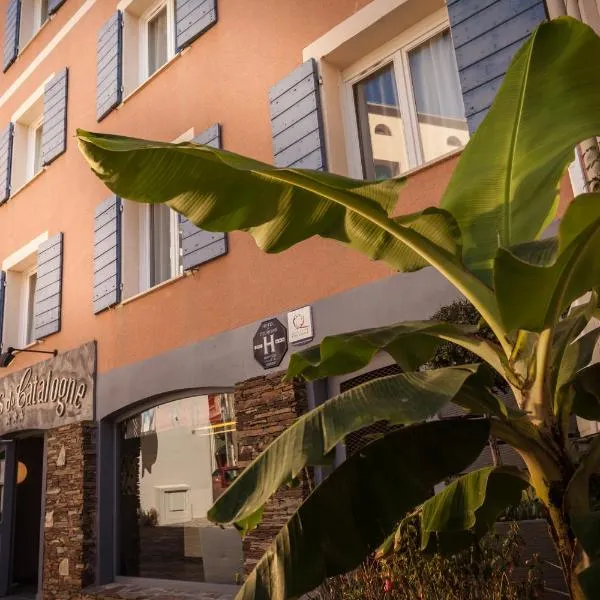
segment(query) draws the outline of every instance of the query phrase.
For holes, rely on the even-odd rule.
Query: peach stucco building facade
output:
[[[219,237],[219,249],[198,260],[187,258],[186,236],[204,237],[166,209],[155,211],[112,196],[80,156],[75,137],[76,128],[165,141],[201,141],[278,166],[314,167],[357,178],[407,176],[396,211],[408,214],[439,203],[465,143],[485,115],[515,49],[546,15],[543,1],[529,1],[524,11],[503,0],[475,10],[467,0],[208,0],[0,0],[0,33],[4,32],[3,71],[0,75],[0,236],[2,352],[11,348],[56,353],[13,352],[0,372],[0,387],[15,401],[2,404],[0,412],[0,507],[7,516],[0,525],[0,595],[25,592],[47,600],[106,596],[111,585],[151,586],[154,579],[195,585],[193,593],[215,590],[227,598],[302,496],[302,490],[286,491],[269,510],[264,526],[242,543],[234,530],[211,527],[205,511],[240,469],[301,413],[341,391],[350,377],[338,377],[306,386],[280,380],[294,347],[287,314],[304,307],[312,329],[300,342],[318,342],[326,335],[403,320],[427,318],[458,294],[432,270],[403,275],[332,242],[315,237],[281,254],[266,255],[244,232]],[[29,402],[23,395],[23,376],[52,384],[53,377],[73,391],[66,412],[59,416],[38,383]],[[31,548],[13,541],[27,519],[19,507],[27,507]],[[560,190],[562,208],[572,197],[572,179],[566,176]],[[389,368],[389,360],[379,356],[371,369]],[[276,348],[271,333],[286,340]],[[194,247],[200,254],[213,242]],[[341,444],[336,460],[346,456]]]

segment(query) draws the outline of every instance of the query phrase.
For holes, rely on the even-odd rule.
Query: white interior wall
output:
[[[177,490],[187,487],[189,491],[187,495],[188,504],[185,513],[185,520],[204,518],[213,501],[212,484],[210,437],[201,431],[194,431],[194,427],[209,422],[207,396],[202,396],[183,399],[156,407],[155,421],[157,430],[158,448],[156,460],[150,474],[146,471],[140,473],[140,485],[141,507],[144,511],[154,508],[159,511],[159,524],[173,523],[174,515],[164,514],[164,501],[159,500],[168,489]]]

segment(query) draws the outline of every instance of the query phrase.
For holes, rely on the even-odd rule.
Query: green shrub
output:
[[[528,561],[524,560],[524,541],[521,537],[516,522],[511,525],[507,534],[502,536],[494,532],[488,533],[475,548],[447,558],[437,554],[430,556],[420,551],[419,544],[418,520],[409,517],[403,524],[398,550],[387,558],[381,560],[369,559],[354,572],[328,580],[319,591],[309,597],[314,600],[532,600],[543,597],[543,584],[538,556]]]

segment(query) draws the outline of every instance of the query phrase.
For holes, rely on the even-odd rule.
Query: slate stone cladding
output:
[[[44,524],[44,550],[42,600],[79,600],[82,588],[92,584],[95,578],[96,552],[96,534],[95,530],[96,516],[96,422],[80,422],[47,431],[47,456],[45,505],[43,514]]]
[[[284,371],[250,379],[235,386],[235,398],[240,466],[245,467],[282,432],[300,416],[307,411],[307,401],[305,385],[297,381],[291,382],[283,382]],[[251,570],[271,543],[279,530],[297,509],[309,492],[309,481],[304,477],[301,485],[291,489],[280,489],[266,505],[261,524],[243,539],[244,565],[247,573]]]

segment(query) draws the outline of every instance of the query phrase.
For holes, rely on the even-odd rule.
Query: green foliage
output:
[[[485,535],[478,546],[451,556],[430,555],[420,551],[420,536],[418,519],[412,517],[403,522],[398,539],[398,550],[383,561],[369,559],[358,569],[348,574],[330,579],[316,592],[309,596],[310,600],[524,600],[535,600],[543,597],[544,586],[539,557],[529,554],[524,541],[519,533],[518,524],[512,523],[505,536],[493,531]]]
[[[407,511],[428,497],[434,484],[450,475],[460,473],[478,456],[489,435],[489,424],[484,420],[458,420],[426,423],[405,427],[367,445],[364,449],[350,457],[313,491],[283,528],[242,587],[236,598],[242,600],[267,597],[276,600],[296,597],[315,588],[326,578],[354,569],[383,542],[386,535]]]
[[[557,19],[550,24],[538,27],[514,58],[488,115],[466,148],[440,205],[454,216],[462,232],[463,255],[466,264],[491,283],[491,269],[498,247],[508,248],[535,239],[556,215],[558,184],[573,156],[573,147],[579,142],[600,133],[598,70],[586,57],[597,56],[600,51],[600,39],[580,23],[567,19]],[[524,306],[529,304],[517,294]]]
[[[517,521],[539,519],[547,519],[548,516],[547,511],[542,502],[536,496],[531,487],[524,491],[521,499],[519,503],[506,507],[498,517],[497,521]]]
[[[351,570],[393,531],[401,513],[425,501],[425,489],[446,477],[483,440],[466,434],[431,446],[433,434],[479,427],[516,449],[525,459],[528,473],[488,471],[487,477],[467,476],[428,502],[436,511],[427,528],[450,546],[486,529],[529,480],[545,508],[572,599],[585,598],[578,583],[580,544],[595,561],[580,576],[588,600],[600,597],[600,556],[594,512],[590,505],[589,480],[600,464],[600,441],[579,457],[567,435],[572,413],[600,419],[596,366],[588,366],[597,331],[579,338],[597,309],[600,277],[600,196],[589,194],[578,197],[568,207],[555,238],[537,239],[556,214],[558,185],[579,141],[600,134],[600,62],[600,40],[589,27],[567,17],[540,26],[516,55],[488,115],[464,151],[440,207],[394,218],[402,180],[363,182],[327,173],[290,168],[280,169],[232,153],[190,143],[170,144],[78,131],[78,143],[91,168],[112,191],[135,202],[164,202],[204,229],[220,231],[246,230],[266,252],[279,252],[315,235],[339,241],[402,272],[433,266],[473,305],[486,325],[412,322],[328,337],[319,346],[294,355],[287,376],[306,380],[348,373],[368,365],[377,352],[387,352],[407,373],[361,386],[303,417],[274,443],[228,488],[208,514],[216,522],[236,522],[244,531],[259,522],[264,501],[308,465],[324,463],[335,443],[348,433],[381,419],[401,424],[429,418],[448,401],[472,413],[465,419],[446,423],[428,422],[386,435],[350,459],[313,492],[282,531],[240,591],[238,599],[282,599],[305,593],[329,575]],[[456,360],[442,341],[462,348],[456,363],[473,355],[483,365],[426,370]],[[500,377],[510,389],[519,410],[509,408],[494,392]],[[569,311],[569,304],[587,292],[593,292],[587,303]],[[410,448],[403,443],[418,430]]]
[[[494,285],[503,321],[507,330],[523,329],[538,332],[555,324],[563,312],[575,299],[596,286],[600,278],[600,265],[597,259],[600,248],[600,194],[585,194],[573,199],[560,223],[558,238],[532,241],[513,247],[499,249],[494,262]],[[522,301],[523,294],[532,289],[536,289],[536,303]]]
[[[305,466],[310,466],[327,464],[329,452],[349,433],[385,418],[393,424],[409,424],[432,418],[459,393],[467,380],[478,372],[476,367],[457,367],[426,372],[408,373],[377,379],[351,389],[329,400],[314,410],[302,416],[279,437],[240,474],[230,487],[228,492],[220,496],[207,514],[210,519],[220,523],[235,523],[241,529],[248,530],[248,518],[257,524],[257,513],[272,494],[280,487],[297,476]]]
[[[486,323],[477,309],[467,299],[458,299],[453,302],[442,307],[431,316],[431,321],[440,321],[460,326],[468,326],[473,327],[473,336],[485,340],[489,343],[498,345],[498,341],[494,333]],[[441,340],[433,356],[427,364],[427,368],[441,368],[452,366],[477,363],[482,359],[466,348],[451,341]],[[495,373],[492,387],[502,392],[507,392],[509,388],[506,381],[499,373]]]
[[[497,340],[491,329],[486,325],[477,309],[467,299],[459,299],[443,307],[431,316],[431,320],[473,327],[473,334],[497,345]],[[475,363],[481,360],[468,349],[446,340],[440,342],[433,357],[429,362],[430,368],[440,368],[450,366]]]
[[[514,469],[506,467],[486,467],[466,474],[453,481],[440,492],[423,504],[420,510],[422,539],[420,548],[430,550],[435,549],[443,553],[452,553],[470,546],[474,538],[481,538],[493,525],[504,508],[519,503],[523,489],[529,487],[529,482],[520,478]]]

